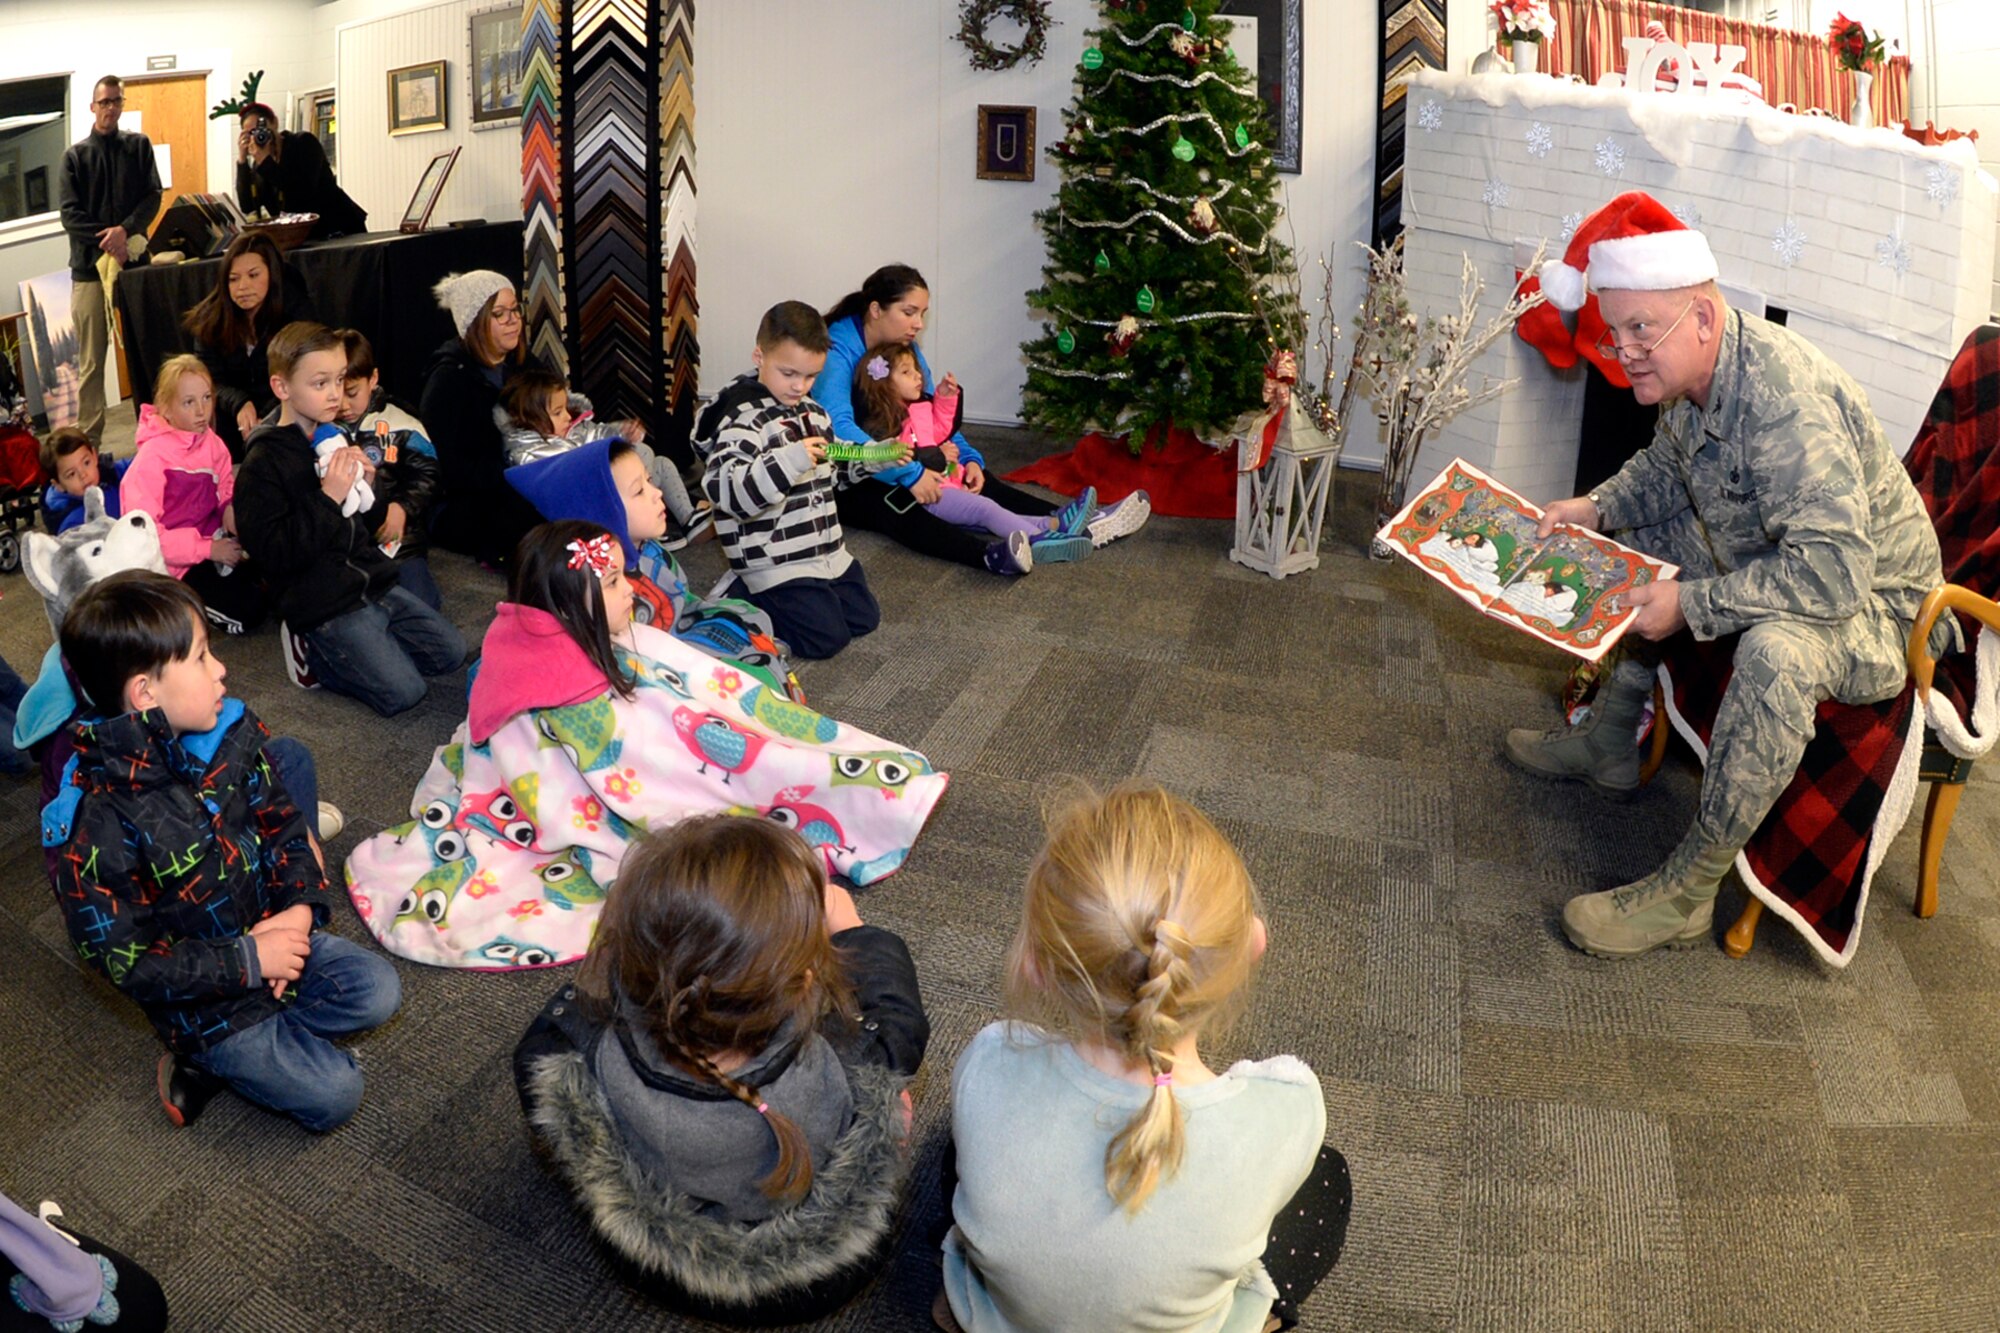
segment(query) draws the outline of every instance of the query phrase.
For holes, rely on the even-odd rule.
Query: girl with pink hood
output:
[[[234,474],[228,447],[213,429],[213,381],[202,360],[191,354],[168,359],[157,376],[153,402],[140,407],[136,439],[137,452],[120,487],[126,511],[144,511],[155,519],[168,572],[187,583],[202,597],[210,622],[231,635],[245,634],[261,622],[269,605],[258,574],[234,534],[233,510]]]

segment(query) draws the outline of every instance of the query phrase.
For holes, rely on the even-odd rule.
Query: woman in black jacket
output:
[[[429,367],[418,410],[438,457],[443,493],[431,534],[434,543],[497,566],[506,565],[523,535],[541,521],[540,515],[504,480],[508,457],[493,412],[507,378],[525,363],[522,312],[513,283],[497,272],[479,270],[447,276],[434,287],[435,298],[451,315],[459,335],[440,345]]]
[[[262,211],[274,217],[289,213],[318,214],[309,236],[314,240],[366,231],[366,212],[339,186],[319,140],[311,133],[282,131],[276,113],[264,103],[250,103],[241,111],[236,181],[239,206],[246,215]]]
[[[267,354],[270,338],[287,323],[317,318],[303,278],[284,261],[275,244],[262,233],[244,232],[228,247],[219,266],[215,288],[183,317],[183,324],[212,375],[215,392],[215,428],[238,466],[245,460],[245,438],[277,405],[271,389]]]

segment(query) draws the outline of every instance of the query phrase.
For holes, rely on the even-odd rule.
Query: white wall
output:
[[[747,366],[756,320],[771,303],[793,297],[825,308],[883,262],[910,262],[933,283],[933,317],[924,338],[928,358],[939,372],[954,370],[967,385],[967,414],[981,421],[1016,421],[1024,375],[1017,345],[1038,329],[1022,296],[1039,282],[1045,245],[1031,214],[1053,201],[1059,174],[1043,156],[1033,183],[976,180],[973,161],[978,104],[1037,105],[1039,149],[1064,132],[1061,116],[1097,7],[1088,0],[1055,0],[1046,57],[1034,68],[985,73],[972,70],[955,40],[955,5],[882,4],[879,0],[717,0],[697,8],[696,47],[702,390],[710,394]],[[1305,0],[1304,172],[1279,177],[1289,194],[1290,224],[1312,296],[1318,253],[1340,269],[1335,298],[1343,322],[1350,322],[1363,288],[1354,241],[1368,239],[1376,120],[1376,41],[1372,24],[1353,23],[1354,0]],[[1366,460],[1374,443],[1359,429],[1350,454]]]
[[[1941,129],[1978,130],[1978,149],[1986,171],[2000,177],[2000,11],[1991,0],[1934,0],[1933,17],[1936,49],[1941,53],[1935,82],[1936,122]],[[1995,282],[1992,309],[2000,313],[2000,281]]]
[[[469,15],[496,7],[494,0],[340,0],[316,7],[312,14],[313,47],[334,55],[324,82],[335,86],[339,145],[338,174],[343,188],[368,212],[370,231],[395,230],[426,165],[437,154],[458,146],[463,150],[431,219],[433,227],[459,219],[503,220],[520,217],[520,141],[517,123],[474,132],[471,126]],[[389,138],[386,70],[438,59],[447,61],[448,129]]]
[[[259,98],[281,108],[308,83],[311,4],[303,0],[0,0],[0,79],[71,72],[71,142],[87,134],[92,83],[102,74],[144,75],[148,55],[176,55],[180,71],[208,69],[209,104],[235,96],[249,70],[265,70]],[[68,246],[52,220],[0,232],[0,313],[19,311],[18,281],[65,267]],[[208,140],[208,190],[233,190],[234,123],[213,122]]]

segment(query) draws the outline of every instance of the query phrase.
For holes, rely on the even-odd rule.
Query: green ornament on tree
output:
[[[1093,262],[1095,270],[1101,274],[1109,273],[1111,266],[1111,261],[1106,253],[1101,248],[1097,253]]]
[[[1239,149],[1248,148],[1251,142],[1249,133],[1245,125],[1239,121],[1234,131],[1234,140]]]
[[[1196,152],[1194,145],[1183,135],[1178,137],[1171,149],[1172,156],[1183,163],[1190,162],[1194,159]]]
[[[1066,355],[1073,353],[1076,345],[1076,340],[1072,331],[1065,327],[1057,335],[1056,344],[1060,352]]]
[[[1156,299],[1149,286],[1142,286],[1137,293],[1135,304],[1138,311],[1142,314],[1150,314],[1154,311],[1156,304]]]
[[[1184,10],[1180,20],[1181,25],[1184,30],[1191,33],[1197,29],[1197,17],[1191,7]]]
[[[1102,67],[1104,60],[1104,55],[1101,49],[1096,47],[1090,47],[1084,51],[1081,60],[1081,65],[1085,70],[1094,71]]]

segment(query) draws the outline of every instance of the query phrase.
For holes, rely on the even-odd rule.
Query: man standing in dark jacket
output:
[[[115,74],[100,78],[93,90],[91,133],[67,150],[60,167],[59,215],[70,242],[72,314],[79,347],[81,385],[78,426],[97,446],[101,441],[105,410],[103,386],[112,285],[120,268],[143,257],[146,231],[158,211],[162,190],[152,144],[144,134],[121,131],[117,125],[124,103],[123,85]]]
[[[366,232],[366,213],[340,187],[318,139],[310,133],[281,131],[275,112],[262,102],[243,107],[240,122],[236,184],[239,205],[246,215],[261,210],[274,217],[287,213],[314,213],[319,216],[310,233],[312,239]]]

